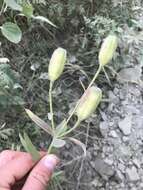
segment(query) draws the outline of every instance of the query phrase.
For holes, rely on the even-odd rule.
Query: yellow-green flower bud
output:
[[[111,60],[116,50],[118,44],[118,40],[116,36],[114,35],[110,35],[106,38],[105,38],[100,50],[99,55],[99,63],[102,67],[103,66],[109,63]]]
[[[64,69],[64,66],[66,61],[67,53],[65,49],[58,47],[60,48],[58,48],[54,51],[50,60],[48,72],[49,79],[52,81],[54,81],[58,79],[62,73]]]
[[[102,93],[101,89],[100,89],[97,87],[91,86],[93,87],[91,87],[86,91],[85,92],[79,101],[80,101],[80,102],[76,110],[76,115],[77,115],[79,120],[81,121],[84,120],[90,116],[96,109],[102,98]]]

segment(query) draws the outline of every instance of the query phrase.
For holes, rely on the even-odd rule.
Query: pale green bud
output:
[[[60,48],[58,48],[54,51],[50,60],[48,71],[48,75],[50,80],[53,81],[57,80],[60,76],[62,73],[64,69],[64,66],[66,61],[67,53],[65,49],[58,47]]]
[[[99,55],[99,63],[102,67],[103,66],[109,63],[113,57],[114,54],[116,50],[118,44],[118,40],[116,36],[114,35],[109,35],[109,36],[105,38],[100,50]]]
[[[87,119],[96,109],[102,98],[102,92],[100,88],[92,86],[94,87],[91,87],[86,91],[85,92],[79,101],[80,101],[80,102],[76,110],[76,115],[77,115],[79,120],[81,121]]]

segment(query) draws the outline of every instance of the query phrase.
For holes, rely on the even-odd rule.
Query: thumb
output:
[[[48,184],[51,176],[54,170],[54,169],[58,163],[59,162],[58,158],[54,155],[48,155],[44,157],[43,157],[33,169],[29,175],[29,177],[28,177],[22,190],[28,190],[32,189],[37,190],[46,190]]]

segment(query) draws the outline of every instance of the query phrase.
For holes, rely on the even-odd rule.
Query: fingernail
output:
[[[46,157],[45,155],[44,164],[45,166],[48,170],[53,171],[59,161],[58,158],[54,155],[47,155]]]

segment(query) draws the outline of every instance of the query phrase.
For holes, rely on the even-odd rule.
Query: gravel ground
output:
[[[80,190],[88,189],[93,190],[91,189],[110,190],[112,189],[117,190],[139,190],[143,189],[143,84],[141,80],[141,67],[138,66],[138,76],[135,71],[134,74],[130,75],[137,67],[135,68],[131,68],[125,69],[120,71],[116,81],[114,87],[113,91],[109,91],[107,92],[109,100],[108,106],[103,102],[100,107],[101,107],[100,114],[102,118],[97,122],[99,127],[96,131],[92,126],[89,131],[86,139],[87,147],[87,157],[79,160],[73,156],[79,154],[79,150],[75,148],[69,152],[73,153],[72,155],[67,151],[64,157],[67,160],[73,159],[72,163],[68,168],[66,164],[66,167],[69,185],[71,186],[67,189],[75,189],[75,180],[76,182],[76,189],[82,189]],[[125,82],[127,74],[131,76],[130,77],[128,82]],[[67,144],[66,149],[68,150],[72,147]],[[93,117],[92,120],[93,123]]]

